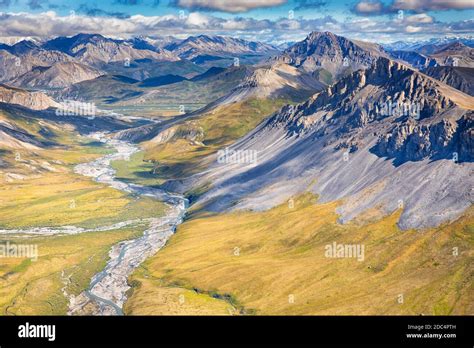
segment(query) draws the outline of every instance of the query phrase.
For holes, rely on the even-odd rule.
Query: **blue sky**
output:
[[[414,41],[439,36],[474,36],[474,0],[353,0],[349,1],[333,0],[185,0],[0,0],[0,23],[5,22],[0,28],[0,37],[72,35],[78,31],[97,32],[110,36],[125,37],[136,35],[164,36],[168,35],[187,36],[201,33],[230,35],[259,39],[276,43],[284,41],[299,40],[312,30],[326,30],[354,38],[385,42],[400,40]]]

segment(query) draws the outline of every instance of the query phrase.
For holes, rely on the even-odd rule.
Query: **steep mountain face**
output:
[[[469,47],[465,45],[460,42],[454,42],[454,43],[447,45],[429,56],[436,61],[438,65],[444,66],[448,66],[469,67],[474,68],[474,48]]]
[[[48,67],[43,67],[39,66],[9,82],[9,84],[25,88],[36,88],[51,89],[67,87],[80,82],[96,78],[104,74],[103,72],[80,63],[72,62],[60,62]]]
[[[417,125],[413,120],[400,125],[392,129],[390,134],[386,134],[385,137],[381,137],[373,149],[373,152],[380,156],[396,159],[398,163],[403,163],[407,161],[419,161],[425,158],[436,159],[446,159],[453,158],[453,154],[457,154],[457,160],[462,161],[472,162],[474,158],[474,154],[472,144],[472,136],[469,132],[473,129],[474,113],[469,113],[457,120],[449,119],[444,119],[437,123]]]
[[[286,106],[231,147],[229,151],[257,151],[257,163],[216,163],[204,174],[193,177],[183,185],[175,183],[172,188],[185,190],[189,187],[214,182],[213,188],[201,197],[197,204],[210,211],[225,211],[233,209],[267,209],[305,191],[309,190],[319,195],[322,202],[341,200],[342,204],[339,210],[342,222],[350,220],[365,212],[375,210],[385,215],[403,207],[399,225],[403,229],[434,226],[457,217],[473,203],[471,188],[474,183],[472,174],[474,157],[473,138],[474,98],[467,95],[399,63],[380,57],[370,69],[357,71],[298,106]]]
[[[27,66],[26,64],[22,65],[18,57],[3,49],[0,49],[0,82],[4,82],[16,77],[25,73],[31,69],[31,65]]]
[[[9,87],[4,85],[0,85],[0,102],[4,103],[15,104],[23,106],[30,109],[38,110],[42,110],[47,109],[51,107],[58,107],[59,105],[51,98],[45,94],[41,92],[31,92],[16,88]]]
[[[423,69],[423,73],[436,79],[469,95],[474,96],[474,68],[443,66],[437,67],[431,67],[424,70]]]
[[[389,53],[392,58],[406,64],[411,66],[417,69],[424,69],[436,65],[436,61],[422,54],[418,53],[414,51],[390,51]]]
[[[227,95],[215,102],[215,104],[222,105],[242,101],[251,98],[268,98],[272,99],[279,98],[286,98],[294,100],[304,100],[314,93],[323,89],[326,86],[320,82],[309,74],[294,67],[283,63],[275,63],[270,66],[258,68],[248,76],[236,87]]]
[[[42,46],[49,50],[55,50],[63,52],[74,57],[81,62],[93,66],[99,66],[106,63],[113,62],[129,62],[133,60],[147,58],[159,61],[173,61],[180,60],[176,56],[167,51],[156,48],[153,51],[148,49],[138,49],[134,47],[132,43],[120,40],[115,40],[96,34],[79,34],[72,37],[60,37],[47,42]]]
[[[47,67],[59,62],[72,62],[74,59],[66,54],[58,51],[43,49],[34,43],[27,41],[22,41],[12,46],[4,45],[0,50],[0,82],[4,82],[9,81],[30,71],[35,67]]]
[[[275,59],[296,67],[300,67],[305,70],[311,72],[321,69],[328,71],[335,80],[340,76],[359,69],[364,69],[370,66],[376,58],[382,56],[386,57],[387,55],[381,46],[375,44],[351,40],[334,34],[329,32],[312,32],[306,39],[295,44],[286,50],[279,56]]]

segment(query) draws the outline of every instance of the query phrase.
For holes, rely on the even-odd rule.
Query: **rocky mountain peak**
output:
[[[23,40],[19,42],[10,47],[9,51],[14,54],[17,55],[21,55],[29,52],[33,50],[39,49],[38,45],[32,41],[28,40]]]
[[[381,56],[387,56],[384,50],[378,45],[348,39],[334,34],[330,32],[312,32],[302,41],[295,44],[287,49],[279,56],[275,59],[311,72],[317,71],[323,69],[329,72],[334,79],[356,70],[361,69],[366,69],[372,64],[373,60]]]
[[[103,41],[114,41],[106,38],[99,34],[91,34],[81,33],[71,37],[58,37],[47,42],[42,46],[46,49],[52,49],[71,54],[75,53],[75,48],[78,46],[85,45],[89,43],[97,43]]]
[[[435,53],[445,52],[452,51],[457,51],[470,50],[471,48],[463,44],[463,43],[459,41],[456,41],[452,43],[445,46],[436,52]]]
[[[285,127],[289,134],[313,134],[317,137],[326,136],[326,143],[341,146],[341,140],[362,136],[366,138],[370,134],[380,137],[378,144],[374,149],[380,156],[394,157],[400,160],[418,160],[426,157],[447,155],[454,146],[452,142],[458,129],[459,117],[468,109],[474,109],[474,99],[402,64],[385,58],[378,58],[369,69],[356,71],[311,98],[306,102],[297,106],[291,106],[284,108],[267,122],[269,127]],[[464,148],[462,156],[474,157],[471,153]],[[426,150],[415,150],[415,143]],[[357,142],[348,141],[357,148]]]

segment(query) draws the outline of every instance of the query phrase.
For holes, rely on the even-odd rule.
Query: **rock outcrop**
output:
[[[52,98],[41,92],[31,92],[24,90],[16,88],[9,87],[4,85],[0,85],[0,102],[4,103],[15,104],[23,106],[30,109],[37,110],[42,110],[47,109],[51,107],[57,107],[60,105],[55,102]]]
[[[440,81],[465,93],[469,95],[474,96],[474,68],[442,66],[432,67],[426,69],[421,72]]]
[[[398,60],[417,69],[423,69],[434,66],[437,64],[435,60],[429,57],[414,51],[404,51],[397,50],[388,52],[393,59]]]

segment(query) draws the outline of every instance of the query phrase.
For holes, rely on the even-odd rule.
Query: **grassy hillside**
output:
[[[120,180],[124,182],[132,182],[143,185],[148,186],[154,186],[162,183],[162,180],[157,180],[156,173],[154,170],[154,164],[149,161],[145,160],[145,155],[144,150],[136,153],[131,156],[129,161],[118,160],[111,163],[112,167],[116,170],[116,177]]]
[[[158,177],[165,180],[185,177],[204,169],[207,164],[204,159],[211,154],[229,145],[247,133],[268,116],[290,101],[286,100],[267,100],[253,99],[247,101],[224,106],[210,112],[196,119],[190,120],[173,128],[174,135],[167,141],[162,143],[152,140],[143,144],[145,152],[144,160],[154,162],[154,167]]]
[[[0,137],[0,149],[7,150],[13,148],[22,148],[22,142],[26,144],[26,148],[33,147],[43,147],[58,145],[62,140],[66,144],[70,143],[67,136],[72,133],[72,129],[67,130],[51,122],[36,119],[31,117],[35,112],[27,109],[26,108],[24,113],[19,112],[15,113],[4,110],[0,110],[0,123],[3,127],[5,123],[5,130],[0,128],[1,133],[5,132],[6,136]],[[18,139],[24,139],[17,141],[11,141],[11,138]],[[41,111],[36,111],[37,114]]]
[[[162,295],[169,287],[216,294],[228,300],[242,314],[287,314],[291,315],[314,314],[326,315],[331,314],[473,314],[473,242],[474,223],[472,209],[457,221],[437,228],[420,231],[401,231],[395,226],[401,211],[379,220],[363,223],[338,224],[335,212],[337,202],[318,204],[313,196],[308,194],[295,199],[294,208],[284,204],[265,212],[242,212],[213,216],[202,215],[183,223],[164,249],[144,263],[132,277],[136,287],[127,307],[129,313],[140,313],[146,308],[147,313],[174,314],[186,314],[188,309],[174,307],[168,312],[169,300]],[[329,258],[325,256],[325,247],[334,243],[364,245],[364,261],[353,258]],[[155,301],[156,297],[163,298],[162,303]],[[454,247],[459,251],[455,256]]]
[[[239,312],[227,298],[223,298],[216,293],[212,292],[203,292],[198,289],[188,289],[170,284],[164,284],[162,280],[151,276],[144,269],[140,269],[137,273],[139,281],[132,282],[133,286],[140,287],[138,292],[136,288],[129,293],[134,295],[125,305],[124,310],[125,315],[234,315]]]
[[[79,95],[82,99],[102,103],[110,103],[125,99],[133,98],[142,95],[143,91],[135,84],[139,81],[123,76],[117,75],[103,75],[91,80],[86,80],[73,85],[67,89],[55,92],[57,96],[65,95],[70,98],[77,98]]]
[[[185,105],[187,111],[195,109],[193,105],[199,105],[203,106],[227,94],[244,80],[251,70],[249,67],[242,66],[240,67],[232,67],[214,75],[204,73],[202,80],[198,75],[195,79],[183,81],[158,87],[143,88],[142,90],[145,94],[134,99],[117,102],[116,105],[130,105],[138,103],[138,105],[143,104],[155,104],[156,106],[173,104],[177,106],[181,105]]]
[[[204,72],[208,69],[201,67],[187,60],[173,61],[158,61],[144,58],[146,59],[139,59],[131,61],[129,67],[122,62],[111,62],[101,67],[102,70],[112,75],[119,75],[138,80],[143,80],[148,78],[173,74],[191,78]]]

